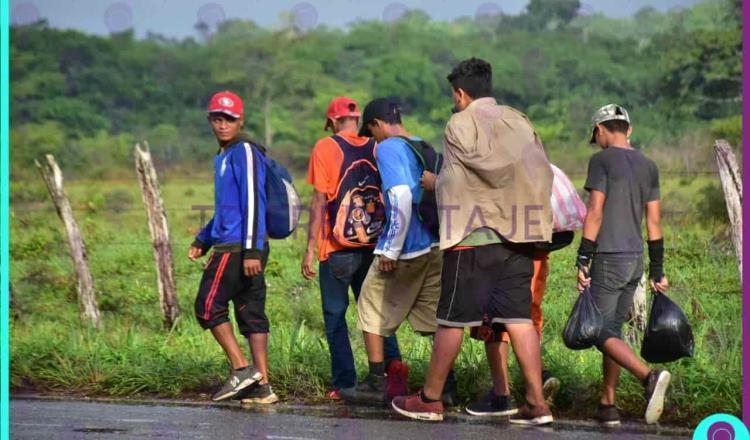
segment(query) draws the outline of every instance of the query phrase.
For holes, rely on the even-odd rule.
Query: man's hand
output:
[[[381,272],[391,272],[397,269],[397,260],[393,260],[383,256],[379,254],[378,259],[378,267]]]
[[[577,288],[581,294],[585,289],[591,285],[591,279],[589,275],[587,270],[584,270],[580,268],[578,269],[577,284]]]
[[[649,280],[650,286],[652,290],[655,290],[661,293],[667,292],[666,291],[670,288],[668,280],[666,276],[662,276],[660,281],[658,282],[653,281],[655,280]]]
[[[252,277],[260,275],[262,272],[262,265],[260,259],[243,259],[243,265],[244,273],[246,277]]]
[[[303,258],[301,270],[302,274],[305,279],[310,280],[314,279],[317,274],[314,268],[315,260],[315,252],[313,248],[308,248]]]
[[[188,258],[195,262],[198,258],[202,257],[204,253],[202,248],[194,246],[190,246],[188,253]]]
[[[435,184],[437,175],[433,173],[428,171],[424,171],[422,176],[420,180],[422,188],[428,191],[435,191]]]

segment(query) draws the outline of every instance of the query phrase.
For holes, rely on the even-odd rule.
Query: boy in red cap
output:
[[[209,329],[228,357],[232,371],[226,383],[211,397],[215,401],[225,400],[242,393],[242,403],[273,403],[279,400],[268,383],[267,348],[269,324],[265,311],[266,288],[263,272],[269,253],[265,224],[266,206],[265,180],[266,170],[264,147],[253,143],[242,135],[244,120],[243,104],[238,95],[228,91],[215,93],[208,104],[208,119],[220,148],[214,159],[215,208],[213,217],[197,236],[189,251],[188,257],[193,260],[205,255],[212,246],[214,251],[205,266],[195,304],[196,317],[203,329]],[[248,340],[255,366],[250,366],[235,337],[228,315],[230,300],[234,306],[235,317],[240,331]]]
[[[314,186],[307,245],[301,269],[304,277],[311,281],[317,274],[314,268],[315,252],[318,251],[321,296],[325,327],[331,358],[331,370],[334,389],[327,394],[328,398],[339,399],[342,390],[354,389],[357,380],[353,356],[345,317],[349,302],[350,286],[357,301],[362,284],[372,262],[374,247],[386,219],[374,154],[375,140],[357,135],[360,111],[355,101],[346,97],[337,97],[331,101],[326,116],[325,130],[331,128],[334,134],[319,140],[313,149],[309,165],[308,182]],[[400,368],[400,353],[394,336],[385,339],[385,353],[386,365],[399,371],[408,371]],[[406,374],[390,375],[388,386],[395,391],[406,393]]]

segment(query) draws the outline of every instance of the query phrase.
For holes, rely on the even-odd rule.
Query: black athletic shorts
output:
[[[229,321],[229,301],[233,303],[235,315],[241,335],[247,336],[252,333],[269,333],[269,322],[265,313],[266,285],[263,273],[254,277],[246,277],[244,273],[242,253],[233,253],[213,252],[204,270],[195,304],[195,314],[201,326],[205,329],[210,329]],[[267,246],[262,255],[262,267],[265,269],[269,251]]]
[[[442,284],[437,314],[437,324],[449,327],[476,327],[486,325],[501,327],[507,323],[531,323],[531,281],[533,274],[533,246],[525,244],[493,244],[489,245],[445,251],[443,255]]]

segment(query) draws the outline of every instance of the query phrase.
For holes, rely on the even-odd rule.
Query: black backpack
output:
[[[343,159],[340,171],[340,177],[336,197],[328,203],[329,220],[333,238],[338,243],[346,248],[374,247],[378,237],[382,233],[386,216],[383,195],[381,191],[381,180],[375,164],[374,153],[375,141],[371,139],[364,145],[356,148],[350,144],[341,136],[335,135],[331,137],[339,146],[343,155]]]
[[[438,174],[443,164],[443,155],[435,150],[430,144],[423,140],[415,141],[403,136],[397,136],[405,141],[415,155],[423,170]],[[418,202],[418,212],[419,218],[422,223],[430,232],[439,237],[439,216],[435,192],[424,190],[421,198]]]

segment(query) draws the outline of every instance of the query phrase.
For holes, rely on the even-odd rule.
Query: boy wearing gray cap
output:
[[[671,378],[670,373],[664,370],[649,368],[621,338],[621,328],[633,303],[633,296],[643,274],[643,242],[641,225],[645,213],[648,236],[650,286],[656,293],[667,291],[669,284],[663,270],[663,240],[660,222],[660,195],[658,170],[655,163],[630,145],[629,139],[632,129],[628,113],[622,106],[611,104],[600,108],[593,116],[591,143],[599,145],[602,150],[590,158],[585,188],[589,193],[588,207],[577,259],[579,292],[588,286],[596,304],[604,317],[604,327],[595,346],[603,353],[603,385],[601,399],[594,418],[606,425],[619,425],[620,417],[614,401],[621,367],[626,369],[644,385],[647,404],[645,419],[648,424],[656,423],[662,412],[665,394]]]

